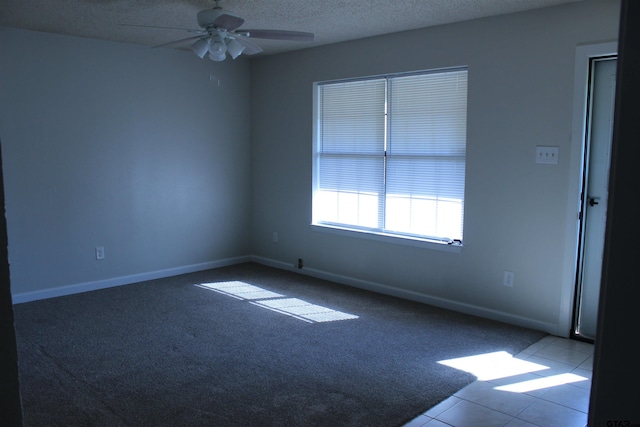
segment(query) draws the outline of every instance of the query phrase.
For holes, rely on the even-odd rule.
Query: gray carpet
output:
[[[15,314],[25,426],[400,426],[476,379],[471,375],[436,363],[441,360],[503,350],[515,354],[543,337],[543,333],[356,289],[251,263],[69,296],[15,305]],[[217,291],[195,285],[202,284],[222,288],[221,282],[240,281],[263,290],[231,286]],[[264,305],[277,306],[279,311],[268,310]],[[325,321],[333,316],[344,320]]]

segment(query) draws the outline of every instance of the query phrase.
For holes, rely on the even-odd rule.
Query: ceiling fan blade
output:
[[[238,37],[234,39],[236,40],[242,44],[245,48],[243,51],[244,54],[250,55],[257,54],[263,51],[261,47],[254,43],[248,40],[244,37]]]
[[[194,36],[182,39],[176,40],[162,44],[158,45],[152,46],[152,48],[160,48],[182,43],[188,41],[194,40],[202,38],[207,36],[199,35],[198,36]]]
[[[250,29],[241,29],[239,32],[248,34],[249,37],[254,38],[281,40],[302,41],[314,41],[314,34],[307,32],[276,30]]]
[[[214,28],[220,28],[225,29],[229,31],[233,31],[242,25],[245,21],[242,18],[225,13],[217,17],[213,23]]]

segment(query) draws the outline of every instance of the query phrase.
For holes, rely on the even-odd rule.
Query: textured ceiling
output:
[[[264,55],[436,25],[568,3],[581,0],[329,0],[221,0],[220,5],[245,19],[245,24],[240,28],[291,30],[315,33],[315,42],[297,42],[254,39],[264,50]],[[191,36],[187,30],[142,28],[119,25],[128,24],[197,29],[196,13],[200,10],[216,6],[214,0],[0,0],[0,25],[75,36],[152,46]]]

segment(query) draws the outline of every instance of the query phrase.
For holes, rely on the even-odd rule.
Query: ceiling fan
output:
[[[212,61],[223,61],[228,54],[231,58],[235,59],[242,54],[251,55],[264,51],[261,47],[249,40],[251,38],[298,41],[314,41],[314,33],[280,30],[250,29],[238,29],[246,22],[235,13],[221,8],[218,0],[216,0],[216,5],[211,9],[200,10],[197,14],[197,21],[200,29],[187,30],[197,35],[154,46],[154,48],[171,46],[193,41],[190,46],[194,53],[202,59],[207,55]],[[177,28],[139,25],[127,25],[140,27],[155,28],[175,29]]]

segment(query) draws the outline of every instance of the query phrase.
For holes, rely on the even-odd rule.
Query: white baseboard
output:
[[[251,257],[247,256],[237,257],[178,267],[131,275],[76,284],[53,288],[15,294],[12,296],[13,304],[16,304],[85,292],[113,287],[162,278],[222,267],[251,261]]]
[[[228,266],[250,261],[272,267],[318,278],[370,291],[414,301],[463,313],[490,319],[546,332],[550,334],[562,336],[558,329],[558,325],[544,322],[483,307],[428,295],[393,287],[379,283],[308,268],[298,269],[295,265],[259,256],[242,256],[208,262],[101,280],[29,292],[13,294],[13,303],[15,304],[91,291],[184,274]]]
[[[379,283],[336,274],[314,269],[306,268],[298,269],[295,265],[258,256],[251,256],[250,260],[257,263],[276,268],[290,271],[366,290],[401,298],[480,317],[541,331],[554,335],[559,335],[558,325],[507,313],[483,307],[419,293],[413,291],[401,289]]]

